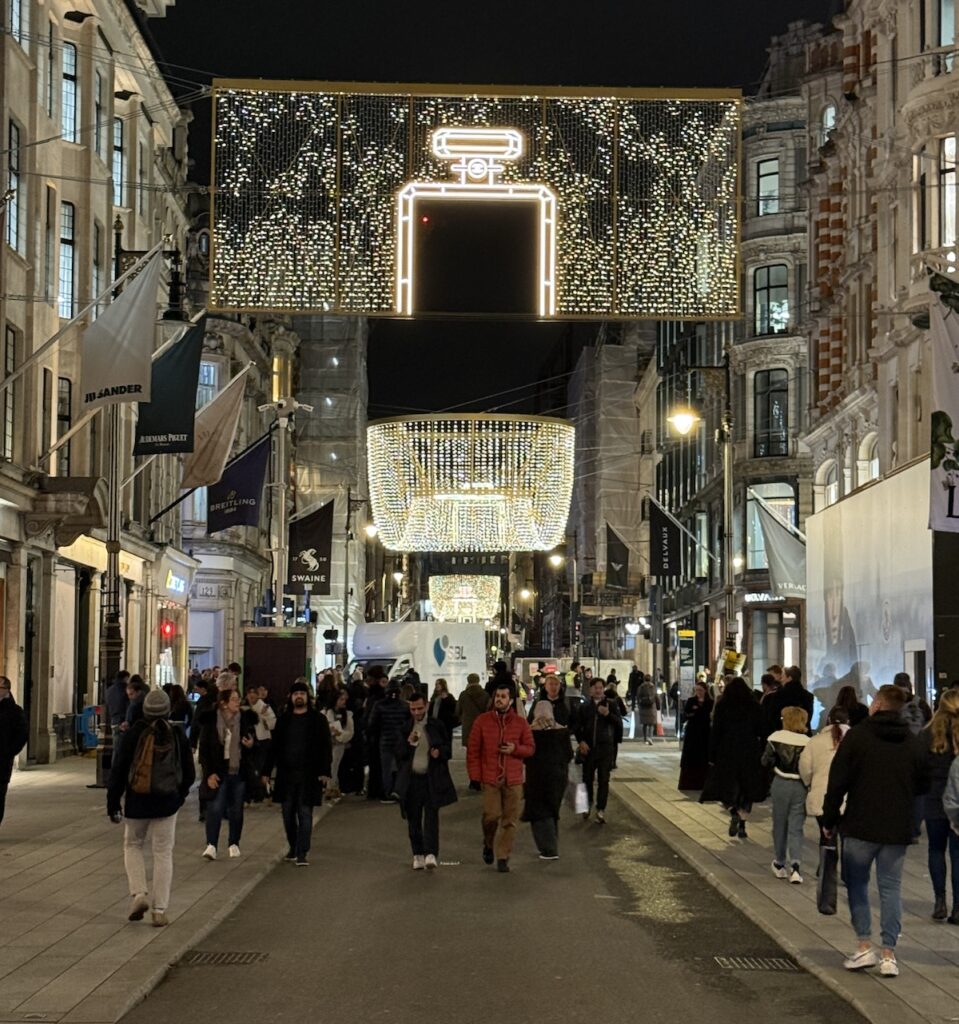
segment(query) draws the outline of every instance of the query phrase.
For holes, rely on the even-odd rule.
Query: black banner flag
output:
[[[626,545],[616,532],[607,523],[606,530],[606,587],[616,589],[626,589],[628,582],[629,551]]]
[[[331,562],[334,502],[330,501],[319,509],[291,524],[289,534],[289,551],[287,593],[296,594],[305,593],[307,586],[311,594],[324,596],[331,593],[330,567]]]
[[[193,452],[194,443],[194,428],[196,395],[205,326],[205,317],[189,329],[183,338],[153,362],[151,382],[151,402],[139,403],[134,455],[149,455]]]
[[[265,477],[271,449],[269,433],[227,465],[219,481],[208,487],[207,516],[207,533],[212,534],[231,527],[240,525],[257,526],[259,522]]]
[[[679,527],[655,501],[649,500],[650,518],[650,575],[654,577],[680,576],[682,572],[682,547]]]

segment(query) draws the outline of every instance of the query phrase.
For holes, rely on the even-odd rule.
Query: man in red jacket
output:
[[[497,683],[493,696],[493,708],[475,719],[470,735],[467,753],[468,772],[471,782],[480,783],[482,788],[483,861],[492,865],[495,856],[498,872],[509,872],[508,862],[521,809],[524,777],[524,760],[534,754],[534,743],[529,723],[513,709],[514,692],[511,682]]]

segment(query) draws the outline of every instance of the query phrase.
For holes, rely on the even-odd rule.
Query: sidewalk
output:
[[[7,800],[6,819],[0,827],[0,1022],[42,1021],[69,1024],[112,1024],[159,983],[170,965],[195,946],[243,899],[287,852],[279,810],[268,804],[246,812],[240,860],[227,860],[224,822],[218,861],[209,864],[200,855],[205,844],[194,789],[179,815],[169,926],[155,929],[149,922],[127,923],[128,899],[122,851],[123,825],[113,825],[106,816],[105,791],[85,788],[96,779],[93,758],[69,758],[56,764],[14,774]]]
[[[877,971],[849,972],[842,967],[842,959],[855,945],[842,883],[836,916],[819,915],[815,900],[815,872],[819,857],[814,823],[807,822],[803,886],[794,886],[774,878],[769,867],[772,859],[771,816],[767,805],[758,806],[748,825],[749,839],[745,842],[727,837],[728,816],[718,804],[702,805],[676,789],[680,756],[675,742],[658,740],[652,749],[628,742],[621,748],[612,787],[613,792],[729,900],[769,934],[803,966],[849,1002],[875,1024],[921,1024],[959,1020],[959,927],[931,920],[932,892],[927,872],[925,839],[908,852],[903,879],[903,933],[897,950],[902,974],[896,979],[882,979]],[[873,881],[873,924],[878,934],[878,895]]]

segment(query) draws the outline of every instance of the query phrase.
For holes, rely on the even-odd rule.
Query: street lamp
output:
[[[395,571],[392,575],[393,579],[397,586],[402,584],[404,577],[404,573],[401,571]]]
[[[364,529],[366,536],[372,539],[376,537],[378,532],[378,528],[373,522],[367,523]]]
[[[564,562],[564,556],[557,552],[553,552],[548,557],[548,561],[553,568],[558,568],[562,566]]]
[[[731,401],[731,381],[729,333],[724,330],[722,362],[718,365],[694,365],[686,368],[688,372],[698,371],[706,375],[721,376],[723,401],[723,412],[720,426],[716,433],[716,442],[722,445],[723,461],[723,567],[725,606],[725,649],[736,651],[735,607],[734,590],[735,586],[733,544],[733,458],[732,441],[733,421]],[[680,435],[686,436],[701,419],[698,413],[687,404],[674,409],[666,419]]]
[[[522,600],[527,601],[531,598],[531,592],[529,588],[523,587],[519,592],[519,596]]]

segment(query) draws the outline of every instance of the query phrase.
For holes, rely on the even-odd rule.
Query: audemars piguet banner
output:
[[[238,525],[258,526],[265,478],[271,447],[269,433],[226,466],[219,481],[207,488],[207,533],[211,534]]]
[[[651,498],[649,502],[650,518],[650,575],[656,577],[679,576],[682,572],[682,547],[679,527],[665,511]]]
[[[606,534],[606,588],[626,589],[628,582],[629,551],[626,545],[616,532],[607,523]]]
[[[959,503],[956,492],[959,481],[959,445],[953,433],[959,423],[959,314],[937,299],[930,303],[931,367],[931,392],[932,404],[931,425],[929,526],[933,531],[959,532]]]
[[[192,326],[180,341],[173,345],[153,362],[151,390],[151,401],[139,403],[134,455],[148,455],[193,452],[194,439],[195,401],[190,400],[196,393],[205,327],[205,317],[200,322]]]
[[[334,501],[329,501],[325,506],[291,524],[289,535],[288,581],[286,591],[293,594],[305,593],[307,586],[312,595],[327,595],[331,593],[330,578]]]
[[[756,510],[763,535],[770,580],[770,590],[776,598],[806,598],[806,548],[804,543],[790,531],[780,518],[757,502]]]
[[[158,252],[132,281],[128,282],[119,296],[82,334],[80,346],[80,413],[106,405],[124,402],[149,401],[151,397],[152,356],[156,330],[157,296],[162,258]]]

